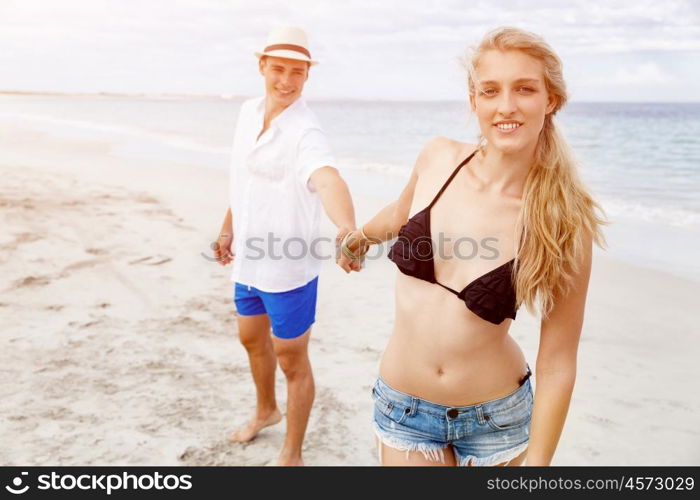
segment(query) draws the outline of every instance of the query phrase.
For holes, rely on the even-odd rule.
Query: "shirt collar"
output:
[[[286,123],[289,123],[290,119],[300,110],[306,105],[303,96],[300,96],[290,105],[282,111],[279,115],[274,118],[270,124],[270,127],[274,127],[283,129]],[[265,104],[266,97],[264,95],[260,100],[257,106],[257,111],[260,117],[261,121],[264,120]]]

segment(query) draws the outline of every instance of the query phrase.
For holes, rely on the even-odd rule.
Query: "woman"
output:
[[[388,255],[397,265],[395,327],[380,363],[379,377],[373,388],[375,429],[380,463],[387,465],[550,465],[566,418],[576,374],[576,359],[591,265],[592,242],[604,244],[600,228],[606,222],[594,212],[600,208],[579,181],[570,150],[552,120],[567,98],[560,59],[541,37],[517,28],[500,28],[486,35],[467,63],[470,107],[477,117],[481,132],[479,146],[439,137],[428,142],[420,153],[408,183],[398,200],[386,207],[362,227],[344,236],[340,264],[347,270],[357,269],[357,259],[373,244],[399,236]],[[530,368],[519,345],[507,333],[522,301],[533,312],[538,301],[542,319],[536,369],[537,391],[533,398]]]

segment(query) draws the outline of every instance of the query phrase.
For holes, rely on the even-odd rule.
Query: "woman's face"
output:
[[[477,115],[481,132],[489,146],[508,154],[534,150],[546,115],[554,109],[554,102],[547,93],[545,86],[542,62],[520,51],[514,50],[505,51],[489,50],[482,55],[476,68],[475,95],[470,97],[471,110]]]

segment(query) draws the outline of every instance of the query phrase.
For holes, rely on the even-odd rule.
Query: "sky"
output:
[[[504,25],[517,26],[542,35],[561,57],[572,101],[700,102],[700,0],[610,0],[606,1],[504,0],[293,0],[0,0],[0,90],[31,91],[261,95],[264,87],[253,52],[263,48],[270,28],[282,25],[296,25],[308,31],[311,53],[321,63],[313,68],[305,90],[306,97],[324,99],[453,100],[466,96],[465,76],[458,59],[489,30]]]

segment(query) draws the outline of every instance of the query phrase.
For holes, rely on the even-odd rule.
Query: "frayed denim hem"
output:
[[[385,434],[374,422],[373,424],[375,435],[380,443],[397,450],[406,452],[406,458],[408,461],[410,452],[419,452],[429,461],[445,463],[444,450],[448,445],[442,445],[431,442],[418,443],[404,440]],[[494,466],[503,462],[507,464],[527,449],[529,442],[525,442],[519,446],[481,458],[472,455],[468,455],[464,457],[456,457],[459,466]],[[378,464],[382,464],[381,450],[378,445],[377,449],[378,457]]]
[[[382,432],[374,422],[374,431],[377,438],[382,444],[397,450],[406,452],[406,459],[408,460],[410,452],[421,452],[426,460],[445,463],[444,452],[445,447],[438,444],[429,442],[419,443],[400,439]],[[378,461],[380,465],[382,464],[381,455],[381,450],[378,445]]]
[[[517,447],[497,453],[487,457],[479,458],[472,455],[468,455],[458,460],[460,466],[465,466],[469,465],[474,466],[493,466],[505,461],[506,464],[518,456],[527,448],[529,443],[525,442]]]

